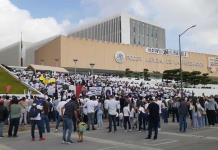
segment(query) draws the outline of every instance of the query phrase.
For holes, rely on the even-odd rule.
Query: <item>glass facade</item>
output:
[[[117,43],[121,43],[121,16],[119,17],[117,17],[110,20],[105,21],[96,25],[94,25],[85,29],[83,29],[79,31],[72,34],[72,35],[70,36],[83,38],[90,39],[104,41],[112,42]]]
[[[122,25],[121,21],[121,17],[123,16],[119,16],[113,18],[94,25],[92,25],[84,29],[82,29],[70,35],[70,36],[89,39],[104,41],[116,43],[121,43],[124,41],[122,38],[128,37],[127,42],[128,40],[127,44],[138,45],[146,47],[161,48],[165,48],[165,30],[162,28],[140,21],[130,18],[129,17],[127,22],[124,23],[130,23],[128,24]],[[126,33],[121,33],[121,32],[125,32]],[[125,30],[128,29],[130,30]]]
[[[130,19],[130,44],[137,45],[139,45],[147,47],[164,48],[165,48],[165,33],[164,29],[161,28],[153,25],[148,24],[144,22],[139,21],[134,19]]]

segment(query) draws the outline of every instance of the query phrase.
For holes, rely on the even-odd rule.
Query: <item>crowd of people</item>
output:
[[[119,130],[124,130],[124,132],[130,132],[134,130],[140,132],[148,130],[146,139],[152,139],[152,131],[154,131],[153,139],[156,140],[158,136],[158,132],[161,128],[161,123],[168,123],[170,119],[179,124],[178,129],[181,132],[186,132],[187,128],[199,129],[208,126],[214,126],[218,119],[217,114],[218,104],[218,96],[208,96],[197,97],[192,93],[184,90],[182,95],[179,90],[172,87],[165,87],[163,83],[157,83],[153,84],[147,81],[125,79],[117,76],[107,75],[68,74],[49,72],[40,72],[32,73],[25,71],[18,71],[14,70],[14,74],[22,81],[28,84],[41,92],[44,96],[32,96],[30,92],[26,97],[19,98],[15,96],[4,96],[0,97],[0,137],[3,137],[3,125],[9,123],[8,133],[8,137],[18,137],[18,126],[30,124],[32,141],[35,141],[35,126],[38,126],[39,136],[39,140],[44,141],[44,133],[51,133],[50,123],[55,121],[55,132],[63,132],[63,136],[62,141],[67,144],[74,143],[70,135],[74,132],[78,132],[78,142],[83,142],[83,133],[88,130],[93,130],[107,128],[109,133]],[[63,122],[63,131],[60,130],[60,123]],[[103,120],[108,120],[109,123],[105,125],[106,121]],[[189,124],[188,117],[190,121],[190,125]]]

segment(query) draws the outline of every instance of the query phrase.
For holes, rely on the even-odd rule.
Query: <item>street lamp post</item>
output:
[[[55,63],[55,66],[58,67],[58,63],[59,59],[57,58],[54,59]]]
[[[95,65],[94,63],[90,63],[91,71],[91,75],[93,75],[93,69]]]
[[[41,59],[40,62],[41,62],[40,65],[44,65],[44,59]]]
[[[192,26],[188,28],[180,34],[179,35],[179,51],[180,65],[180,90],[181,98],[183,98],[183,82],[182,67],[182,58],[181,43],[181,36],[185,34],[186,32],[192,28],[196,27],[196,25],[192,25]]]
[[[76,76],[76,65],[78,61],[78,59],[73,59],[74,63],[74,72]]]

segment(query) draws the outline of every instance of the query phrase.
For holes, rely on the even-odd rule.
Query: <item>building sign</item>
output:
[[[213,72],[218,72],[218,57],[208,57],[208,71]]]
[[[142,61],[142,57],[136,56],[134,56],[128,55],[127,58],[129,61]]]
[[[115,61],[118,63],[122,64],[125,60],[125,54],[121,51],[117,51],[115,54]]]
[[[163,64],[172,65],[179,65],[179,61],[174,61],[170,59],[160,59],[151,57],[145,60],[146,63],[150,63]],[[182,63],[183,66],[187,66],[192,67],[202,68],[204,67],[203,63],[191,61],[183,60]]]
[[[157,54],[164,55],[179,56],[179,51],[175,50],[167,49],[153,48],[148,47],[144,50],[146,51],[144,52]],[[184,57],[188,57],[188,52],[182,51],[182,56]]]
[[[125,55],[122,51],[117,51],[115,54],[115,60],[116,62],[121,64],[124,63],[125,60],[132,61],[142,61],[142,57],[138,56],[129,55]]]

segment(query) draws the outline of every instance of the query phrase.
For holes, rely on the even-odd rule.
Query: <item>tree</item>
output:
[[[183,77],[183,82],[189,83],[191,79],[190,80],[191,74],[191,73],[187,71],[183,71],[182,73]]]
[[[162,79],[165,80],[167,80],[167,82],[170,80],[175,80],[176,81],[180,80],[180,70],[178,69],[174,69],[172,70],[165,70],[163,73]]]
[[[143,73],[144,79],[144,80],[148,80],[150,76],[149,71],[148,69],[144,69]]]
[[[125,74],[127,77],[131,77],[132,71],[128,68],[125,69]]]
[[[152,74],[153,77],[157,78],[161,78],[162,74],[158,71],[153,71]]]
[[[196,85],[201,83],[201,76],[202,78],[201,73],[200,71],[192,71],[190,74],[190,79],[189,83],[195,86]]]
[[[206,73],[203,73],[201,77],[201,79],[200,83],[204,85],[208,84],[212,81],[211,80],[208,76],[210,74]]]

